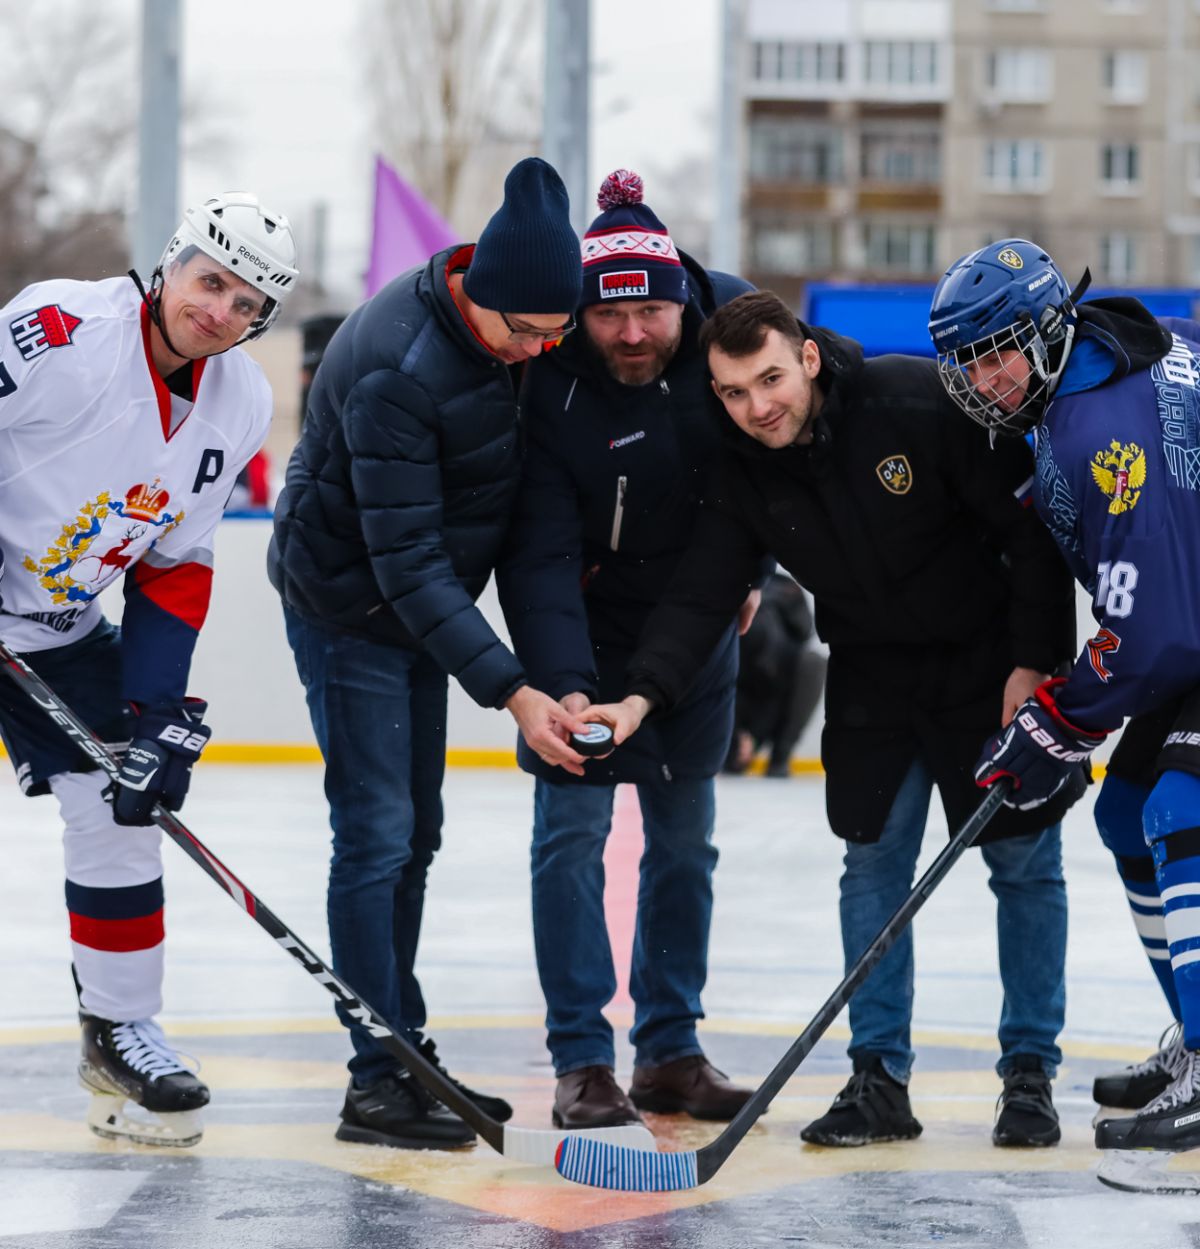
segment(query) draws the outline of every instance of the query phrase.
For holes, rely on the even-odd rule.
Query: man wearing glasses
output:
[[[286,628],[325,763],[334,842],[327,903],[334,969],[436,1064],[434,1043],[423,1035],[426,1009],[414,971],[427,871],[440,842],[448,673],[481,705],[509,709],[532,750],[556,763],[581,764],[565,738],[583,725],[557,702],[538,692],[474,604],[494,568],[521,472],[517,401],[520,367],[570,330],[580,290],[580,249],[569,222],[567,193],[554,169],[532,157],[515,165],[505,182],[505,200],[475,245],[449,249],[393,282],[349,316],[333,337],[312,383],[301,440],[292,456],[276,512],[268,573],[283,599]],[[360,1023],[343,1014],[354,1048],[338,1139],[410,1148],[454,1148],[472,1143],[473,1131],[423,1091]],[[512,1113],[506,1101],[463,1089],[487,1114],[503,1121]]]
[[[690,536],[707,465],[719,448],[721,419],[697,345],[699,324],[718,306],[749,288],[739,278],[706,272],[678,250],[656,215],[643,203],[641,178],[622,169],[605,180],[598,200],[601,211],[584,238],[581,332],[531,367],[523,400],[527,441],[525,472],[497,584],[514,645],[532,680],[574,714],[623,692],[626,663]],[[616,754],[579,765],[519,742],[519,764],[536,777],[532,856],[533,919],[538,970],[547,1005],[548,1044],[558,1079],[552,1119],[561,1128],[588,1128],[637,1122],[639,1109],[717,1120],[730,1119],[748,1098],[707,1061],[697,1040],[712,906],[714,778],[724,760],[732,730],[737,663],[737,632],[732,621],[681,705]],[[617,989],[605,920],[603,858],[617,782],[636,783],[645,835],[630,983],[634,1007],[635,1069],[629,1095],[615,1081],[613,1032],[602,1011]]]

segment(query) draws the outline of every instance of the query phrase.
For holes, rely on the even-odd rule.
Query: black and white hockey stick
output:
[[[673,1153],[643,1153],[600,1141],[564,1140],[555,1162],[557,1170],[569,1180],[595,1187],[627,1191],[668,1191],[695,1188],[712,1178],[822,1036],[857,989],[882,958],[960,856],[973,843],[1002,804],[1010,783],[1004,779],[992,785],[977,809],[946,846],[796,1040],[744,1106],[717,1138],[699,1150]]]
[[[427,1091],[467,1122],[487,1144],[508,1159],[540,1165],[552,1165],[561,1142],[575,1132],[523,1128],[501,1123],[484,1113],[336,974],[169,811],[157,805],[153,821],[251,917],[391,1053]],[[120,768],[110,751],[33,670],[0,639],[0,664],[26,695],[104,771],[115,780]],[[620,1145],[631,1153],[656,1150],[654,1138],[644,1126],[635,1124],[618,1127],[590,1129],[584,1135]]]

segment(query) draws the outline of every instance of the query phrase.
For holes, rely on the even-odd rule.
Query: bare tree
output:
[[[370,91],[379,146],[386,158],[450,221],[466,235],[473,232],[495,208],[499,180],[512,162],[537,149],[540,133],[542,6],[534,0],[366,0],[364,40],[369,49]]]
[[[104,0],[71,0],[51,6],[33,6],[18,0],[0,0],[0,27],[5,33],[4,129],[0,129],[0,213],[6,225],[0,252],[0,301],[30,282],[51,276],[98,277],[122,271],[129,264],[124,222],[132,184],[133,93],[135,45],[132,24]]]

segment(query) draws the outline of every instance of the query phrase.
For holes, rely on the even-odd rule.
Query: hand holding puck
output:
[[[570,733],[570,745],[578,754],[589,757],[601,757],[610,753],[614,749],[613,738],[613,730],[607,725],[599,722],[589,723],[585,733]]]

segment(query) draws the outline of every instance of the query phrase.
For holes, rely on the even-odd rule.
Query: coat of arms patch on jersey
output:
[[[912,486],[913,474],[910,465],[905,455],[893,455],[880,462],[876,468],[877,476],[886,489],[893,494],[902,495],[908,493]]]
[[[1108,514],[1120,514],[1136,506],[1145,485],[1147,472],[1145,450],[1136,443],[1123,444],[1114,439],[1108,448],[1096,452],[1089,466],[1096,485],[1110,498]]]

